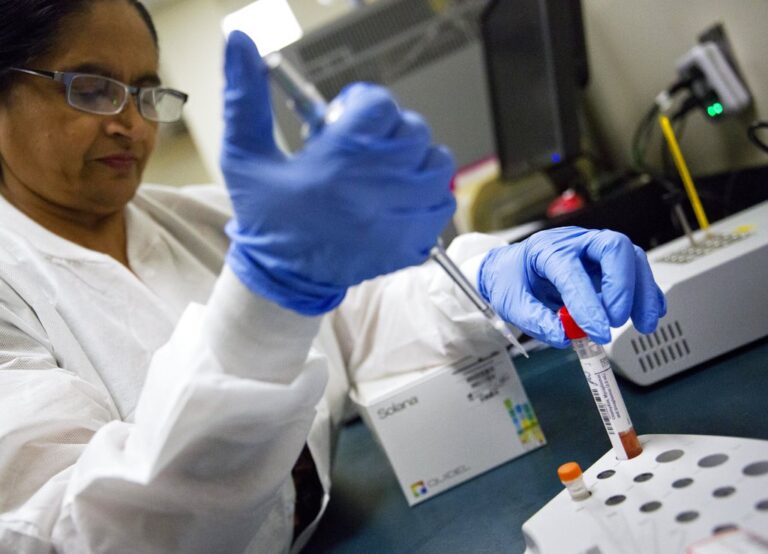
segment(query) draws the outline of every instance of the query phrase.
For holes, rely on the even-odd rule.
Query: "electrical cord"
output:
[[[660,93],[653,104],[643,116],[634,132],[631,145],[631,159],[634,169],[648,175],[665,188],[667,192],[664,196],[664,202],[668,205],[679,205],[682,197],[680,186],[672,172],[672,166],[670,154],[663,140],[661,146],[661,168],[651,167],[645,160],[658,117],[663,110],[668,113],[675,135],[679,136],[683,134],[688,113],[702,105],[690,88],[696,76],[692,75],[687,79],[682,79]],[[755,120],[747,129],[748,138],[760,151],[768,152],[768,126],[768,120]],[[714,204],[722,202],[727,216],[731,211],[731,198],[739,172],[733,171],[730,176],[725,188],[725,198],[703,191],[702,198],[707,198]],[[685,89],[688,93],[684,100],[672,112],[673,96]]]
[[[749,126],[747,131],[748,137],[753,144],[758,148],[764,152],[768,154],[768,144],[764,141],[758,136],[758,130],[764,129],[768,129],[768,120],[756,120]]]
[[[632,144],[632,163],[636,170],[641,171],[646,171],[650,168],[645,164],[645,154],[650,138],[654,123],[659,112],[659,106],[655,102],[642,118],[633,135]]]
[[[643,116],[633,135],[631,150],[631,160],[635,169],[642,172],[650,172],[651,168],[645,163],[646,152],[651,140],[653,130],[656,126],[656,121],[660,111],[660,98],[665,97],[667,101],[671,102],[673,97],[681,91],[689,89],[693,78],[688,77],[675,82],[660,93],[654,103]],[[697,100],[690,94],[678,110],[672,116],[673,121],[682,117],[697,105]]]
[[[660,156],[662,164],[661,168],[655,168],[646,163],[645,157],[653,135],[653,130],[657,128],[657,120],[662,110],[667,111],[672,105],[674,96],[683,91],[689,91],[688,97],[670,114],[670,118],[677,129],[682,132],[685,122],[685,116],[693,109],[698,106],[698,101],[690,92],[692,78],[688,77],[675,82],[657,96],[655,101],[642,118],[633,135],[632,144],[632,159],[634,168],[638,171],[647,174],[666,189],[667,202],[671,205],[678,203],[682,195],[679,185],[670,173],[671,161],[668,150],[664,141],[661,142],[661,152]]]

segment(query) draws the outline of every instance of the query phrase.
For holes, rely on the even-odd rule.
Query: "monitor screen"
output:
[[[587,80],[586,52],[580,2],[576,0],[493,0],[481,16],[481,27],[497,153],[504,177],[512,179],[566,162],[580,152],[579,106],[581,91]]]

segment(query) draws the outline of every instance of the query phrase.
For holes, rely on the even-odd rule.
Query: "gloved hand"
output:
[[[579,326],[596,342],[604,344],[610,341],[610,328],[622,325],[630,317],[640,333],[649,333],[655,330],[658,320],[666,314],[666,300],[656,284],[644,252],[624,235],[609,230],[589,230],[576,227],[562,227],[538,232],[522,242],[490,251],[481,264],[478,279],[479,290],[501,317],[531,336],[561,349],[569,344],[556,312],[562,305],[566,306]]]
[[[358,84],[347,88],[337,99],[343,107],[340,116],[310,138],[302,151],[292,156],[285,155],[275,144],[266,70],[253,42],[241,32],[232,32],[226,49],[225,132],[221,165],[236,215],[226,228],[232,242],[226,261],[245,285],[253,291],[301,314],[314,315],[333,309],[343,299],[347,286],[424,261],[456,206],[448,185],[455,168],[451,157],[445,149],[432,146],[430,132],[423,120],[413,112],[401,111],[386,89],[372,85]]]

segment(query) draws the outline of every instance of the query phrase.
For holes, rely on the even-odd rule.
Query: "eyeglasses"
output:
[[[9,70],[50,79],[63,84],[66,88],[67,103],[74,108],[89,113],[103,115],[116,115],[124,109],[131,95],[135,97],[140,114],[148,120],[166,123],[178,121],[181,117],[183,107],[188,98],[187,94],[173,89],[161,87],[134,87],[104,76],[82,73],[34,70],[14,67]]]

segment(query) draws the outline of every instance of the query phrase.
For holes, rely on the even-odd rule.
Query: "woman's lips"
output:
[[[102,163],[113,169],[120,170],[129,170],[136,166],[138,160],[135,156],[129,155],[114,155],[101,158],[97,160]]]

